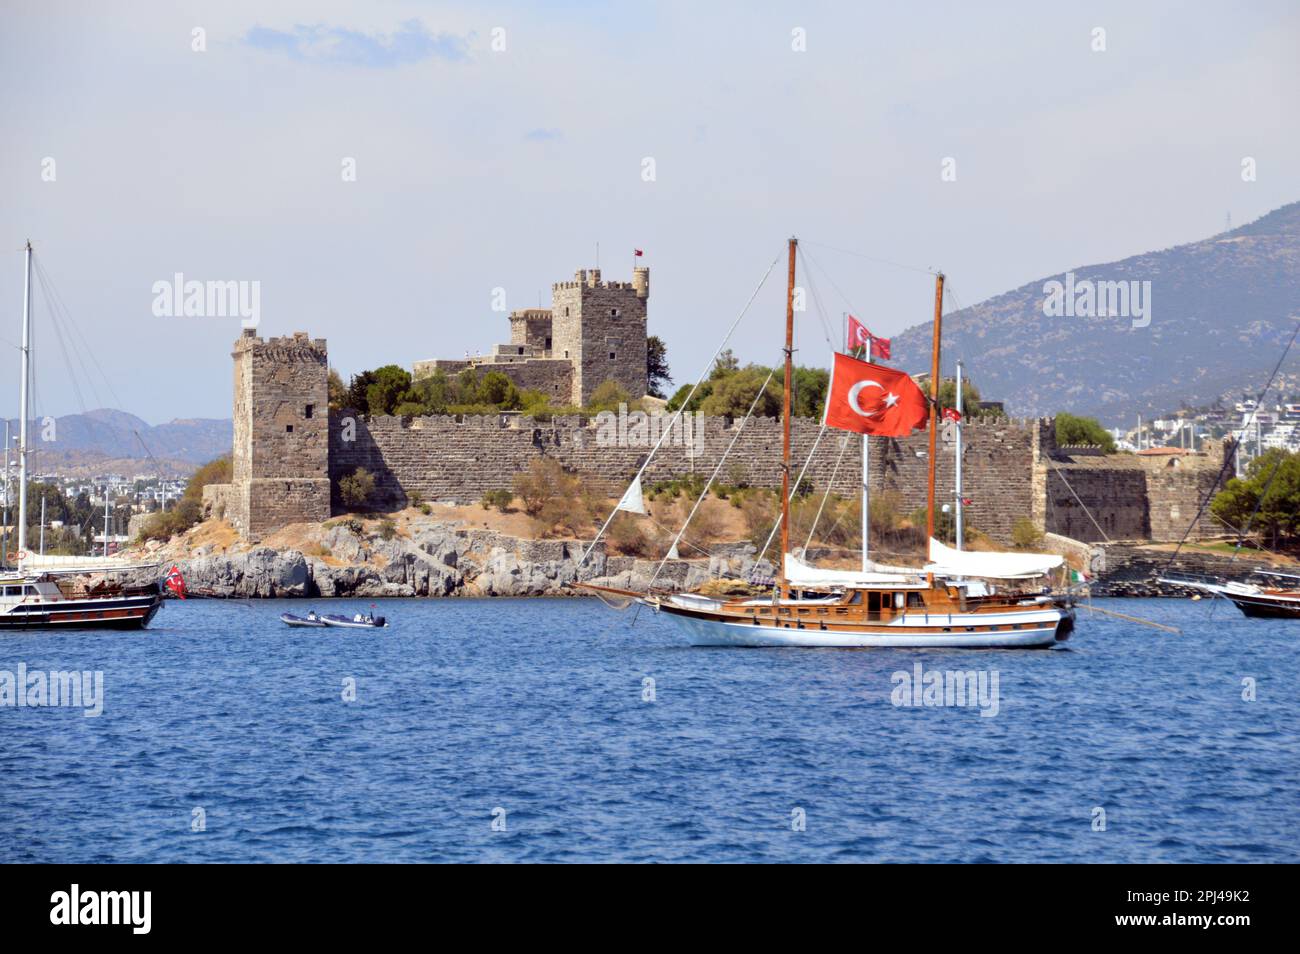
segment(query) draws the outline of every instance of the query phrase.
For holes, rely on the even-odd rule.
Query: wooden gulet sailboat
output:
[[[1001,591],[1002,581],[1022,581],[1042,577],[1062,564],[1062,557],[1044,554],[973,553],[950,549],[934,539],[935,487],[943,275],[936,277],[933,356],[930,381],[927,527],[931,558],[924,567],[908,568],[875,564],[864,558],[862,572],[814,568],[795,558],[790,552],[791,412],[794,300],[797,239],[790,238],[785,323],[781,531],[782,563],[771,598],[724,599],[698,594],[646,594],[589,584],[577,584],[590,590],[633,598],[676,621],[694,646],[772,647],[1043,648],[1067,639],[1074,626],[1074,611],[1045,592]]]
[[[105,574],[140,568],[103,561],[85,561],[72,558],[34,558],[27,552],[27,526],[28,420],[30,415],[31,315],[31,279],[32,247],[30,241],[25,246],[24,304],[21,343],[19,471],[19,497],[16,551],[4,555],[6,563],[16,564],[16,570],[0,569],[0,630],[82,628],[138,629],[147,626],[162,604],[161,587],[156,583],[143,586],[126,586],[110,582],[106,577],[87,586],[73,582],[71,577]]]

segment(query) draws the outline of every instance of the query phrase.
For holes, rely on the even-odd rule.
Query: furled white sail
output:
[[[903,585],[920,583],[918,575],[900,567],[893,572],[865,572],[855,569],[835,569],[810,566],[791,554],[787,554],[785,563],[786,579],[792,587],[849,587],[888,584]]]
[[[1001,579],[1023,579],[1041,576],[1062,565],[1064,557],[1054,554],[959,551],[949,547],[932,538],[930,542],[930,562],[926,568],[927,572],[940,576],[968,576]]]
[[[648,515],[644,502],[640,478],[638,475],[627,488],[615,509],[643,515]]]
[[[931,562],[922,568],[892,566],[872,562],[868,570],[823,568],[811,566],[792,554],[786,554],[786,579],[794,587],[861,587],[914,584],[927,573],[942,577],[977,577],[991,579],[1026,579],[1041,576],[1063,564],[1063,557],[1051,554],[1037,554],[958,551],[931,539]]]

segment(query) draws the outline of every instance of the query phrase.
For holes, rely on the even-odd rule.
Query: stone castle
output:
[[[233,480],[205,488],[204,505],[225,515],[245,539],[255,541],[290,523],[322,521],[345,510],[338,496],[338,480],[363,466],[377,478],[373,506],[397,509],[418,496],[430,502],[473,503],[488,491],[512,487],[513,477],[541,455],[553,458],[605,493],[615,497],[647,457],[649,446],[610,446],[598,440],[599,422],[578,415],[541,421],[512,412],[482,416],[372,417],[327,409],[328,358],[325,341],[302,334],[262,340],[250,329],[235,343]],[[1057,447],[1052,420],[972,421],[964,427],[963,471],[968,523],[1006,544],[1019,517],[1029,517],[1037,528],[1086,542],[1179,540],[1221,474],[1226,448],[1213,442],[1204,453],[1174,456],[1098,455],[1093,450]],[[618,358],[624,341],[644,339],[646,277],[630,286],[593,285],[590,275],[583,281],[558,285],[549,321],[545,312],[518,312],[510,318],[524,340],[522,361],[500,361],[502,368],[563,364],[555,381],[570,387],[574,401],[590,394],[593,380],[614,366],[615,379],[632,393],[644,393],[644,350],[635,369]],[[902,439],[872,438],[871,492],[896,491],[906,512],[925,505],[927,434]],[[793,457],[799,466],[817,444],[806,474],[816,489],[856,495],[859,478],[853,446],[844,449],[851,463],[840,467],[843,434],[831,432],[818,442],[819,423],[803,417],[792,422]],[[780,487],[781,424],[776,418],[757,418],[745,425],[719,479],[766,488]],[[648,483],[694,472],[709,475],[736,436],[739,423],[729,418],[706,418],[700,440],[689,446],[667,441],[646,472]],[[952,501],[955,453],[951,444],[941,444],[937,481],[940,502]],[[613,346],[604,332],[620,321],[634,327]],[[589,326],[573,322],[598,301],[604,312]],[[1192,535],[1210,536],[1215,530],[1203,519]]]
[[[602,281],[600,268],[578,270],[573,281],[552,283],[552,307],[518,310],[510,313],[510,343],[495,345],[491,353],[459,360],[436,359],[414,362],[413,375],[418,379],[440,370],[452,376],[470,367],[505,373],[518,388],[542,391],[558,404],[586,405],[600,384],[613,380],[634,400],[647,394],[647,306],[649,291],[649,268],[635,267],[632,282]]]

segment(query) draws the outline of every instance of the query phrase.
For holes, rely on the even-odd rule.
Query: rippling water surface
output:
[[[0,708],[0,860],[5,861],[1073,861],[1300,861],[1300,714],[1295,697],[1300,622],[1247,621],[1232,607],[1180,601],[1098,601],[1097,605],[1183,627],[1180,637],[1083,612],[1069,648],[1050,651],[725,650],[687,648],[665,616],[614,612],[587,600],[390,600],[378,607],[394,624],[380,633],[287,629],[276,617],[305,603],[170,602],[145,633],[0,635],[0,670],[103,670],[106,708],[97,719],[73,709]],[[975,708],[895,707],[893,673],[928,670],[996,670],[1000,705],[992,718]],[[365,603],[319,601],[319,610],[351,612]],[[1243,701],[1243,679],[1255,679],[1257,701]],[[195,807],[204,810],[206,831],[191,831]],[[341,699],[348,678],[356,680],[356,702]],[[496,808],[504,809],[505,832],[492,830]],[[1097,808],[1105,810],[1106,831],[1093,831]],[[651,678],[655,701],[642,701]]]

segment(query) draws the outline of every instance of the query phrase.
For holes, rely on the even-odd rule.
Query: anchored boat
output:
[[[1054,597],[1044,585],[1032,585],[1063,564],[1063,558],[1052,554],[976,553],[949,548],[934,538],[940,341],[944,275],[936,275],[933,352],[928,402],[911,380],[896,370],[836,353],[823,424],[864,434],[864,524],[866,513],[866,434],[907,435],[928,415],[929,437],[927,528],[929,559],[925,566],[912,568],[878,564],[868,558],[864,525],[862,571],[836,570],[809,566],[792,554],[790,546],[791,454],[790,430],[795,279],[797,239],[790,239],[785,329],[782,476],[780,533],[783,561],[769,596],[721,598],[700,594],[644,593],[580,582],[577,587],[639,603],[671,617],[694,645],[756,647],[1044,648],[1068,638],[1075,624],[1073,607]],[[643,513],[639,479],[649,462],[647,457],[617,509]],[[847,376],[837,389],[835,373]]]
[[[1237,581],[1226,582],[1183,578],[1161,578],[1159,582],[1207,593],[1231,601],[1248,617],[1271,618],[1300,618],[1300,575],[1282,573],[1274,571],[1256,570],[1255,574],[1267,579],[1290,582],[1286,585],[1269,586]]]
[[[33,557],[27,551],[27,516],[28,426],[30,414],[31,322],[31,285],[32,247],[30,241],[25,246],[24,306],[21,338],[20,411],[18,462],[19,497],[16,551],[1,555],[17,569],[0,570],[0,629],[112,628],[133,629],[146,627],[163,603],[162,588],[157,582],[135,586],[113,583],[111,574],[154,567],[158,564],[125,565],[113,562],[106,556],[101,562],[90,558]],[[72,577],[82,578],[83,582],[73,582]]]

